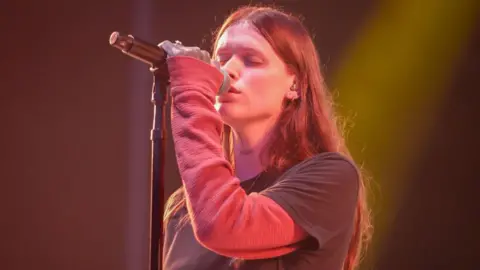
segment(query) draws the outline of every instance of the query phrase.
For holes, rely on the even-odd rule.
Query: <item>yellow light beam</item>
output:
[[[340,94],[336,101],[342,106],[338,109],[342,115],[353,115],[354,127],[349,134],[348,140],[351,151],[358,161],[364,161],[366,168],[380,188],[375,191],[375,230],[373,249],[369,256],[374,256],[376,243],[387,230],[396,213],[396,202],[408,180],[404,174],[422,150],[421,146],[437,110],[442,101],[457,60],[473,28],[480,4],[479,0],[410,0],[396,1],[392,0],[383,2],[359,34],[358,39],[347,51],[333,81],[334,87]]]

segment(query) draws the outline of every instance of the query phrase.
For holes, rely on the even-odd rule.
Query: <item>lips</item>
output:
[[[242,93],[242,92],[237,89],[233,87],[230,87],[228,91],[218,97],[218,102],[222,103],[226,103],[236,101],[238,97],[238,95]]]
[[[240,91],[234,87],[232,85],[232,88],[231,86],[227,92],[230,93],[239,94],[242,92]]]
[[[219,96],[218,98],[218,102],[222,103],[226,103],[235,101],[235,94],[234,94],[229,91],[230,92],[228,92],[224,94]]]

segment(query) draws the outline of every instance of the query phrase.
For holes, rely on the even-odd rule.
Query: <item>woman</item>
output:
[[[336,124],[331,102],[320,71],[316,50],[311,38],[298,19],[273,8],[242,7],[229,16],[217,33],[213,53],[219,65],[212,64],[209,54],[195,47],[186,47],[166,41],[159,45],[168,53],[167,63],[170,75],[172,102],[172,131],[177,160],[183,187],[173,194],[167,204],[165,215],[164,269],[297,269],[354,270],[369,225],[362,178],[349,155]],[[216,105],[216,95],[224,82],[219,66],[228,74],[230,81],[228,92],[219,96]]]

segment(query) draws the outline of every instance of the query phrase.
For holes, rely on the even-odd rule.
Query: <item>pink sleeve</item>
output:
[[[221,255],[246,259],[256,259],[280,256],[291,252],[297,248],[295,244],[306,237],[304,230],[297,226],[284,209],[268,197],[255,193],[248,195],[240,185],[239,179],[234,176],[230,163],[224,158],[220,141],[223,122],[214,107],[216,90],[220,87],[224,76],[212,66],[191,57],[178,56],[167,59],[171,80],[172,110],[172,131],[178,166],[186,193],[187,208],[196,239],[205,247]]]

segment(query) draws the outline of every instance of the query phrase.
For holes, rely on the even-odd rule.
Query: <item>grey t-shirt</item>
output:
[[[296,223],[304,229],[310,236],[301,243],[301,248],[289,254],[274,258],[255,260],[248,260],[240,262],[239,269],[246,270],[276,270],[280,269],[311,270],[315,269],[328,270],[341,270],[346,256],[353,229],[354,218],[358,191],[359,177],[357,169],[354,163],[338,153],[321,153],[294,166],[282,174],[271,170],[249,180],[243,181],[241,185],[247,193],[258,192],[272,199],[284,209]],[[179,220],[187,214],[186,209],[181,209],[169,222],[165,232],[164,253],[164,270],[212,270],[235,269],[231,263],[235,260],[217,254],[205,248],[195,239],[192,228],[189,223],[179,226]]]

